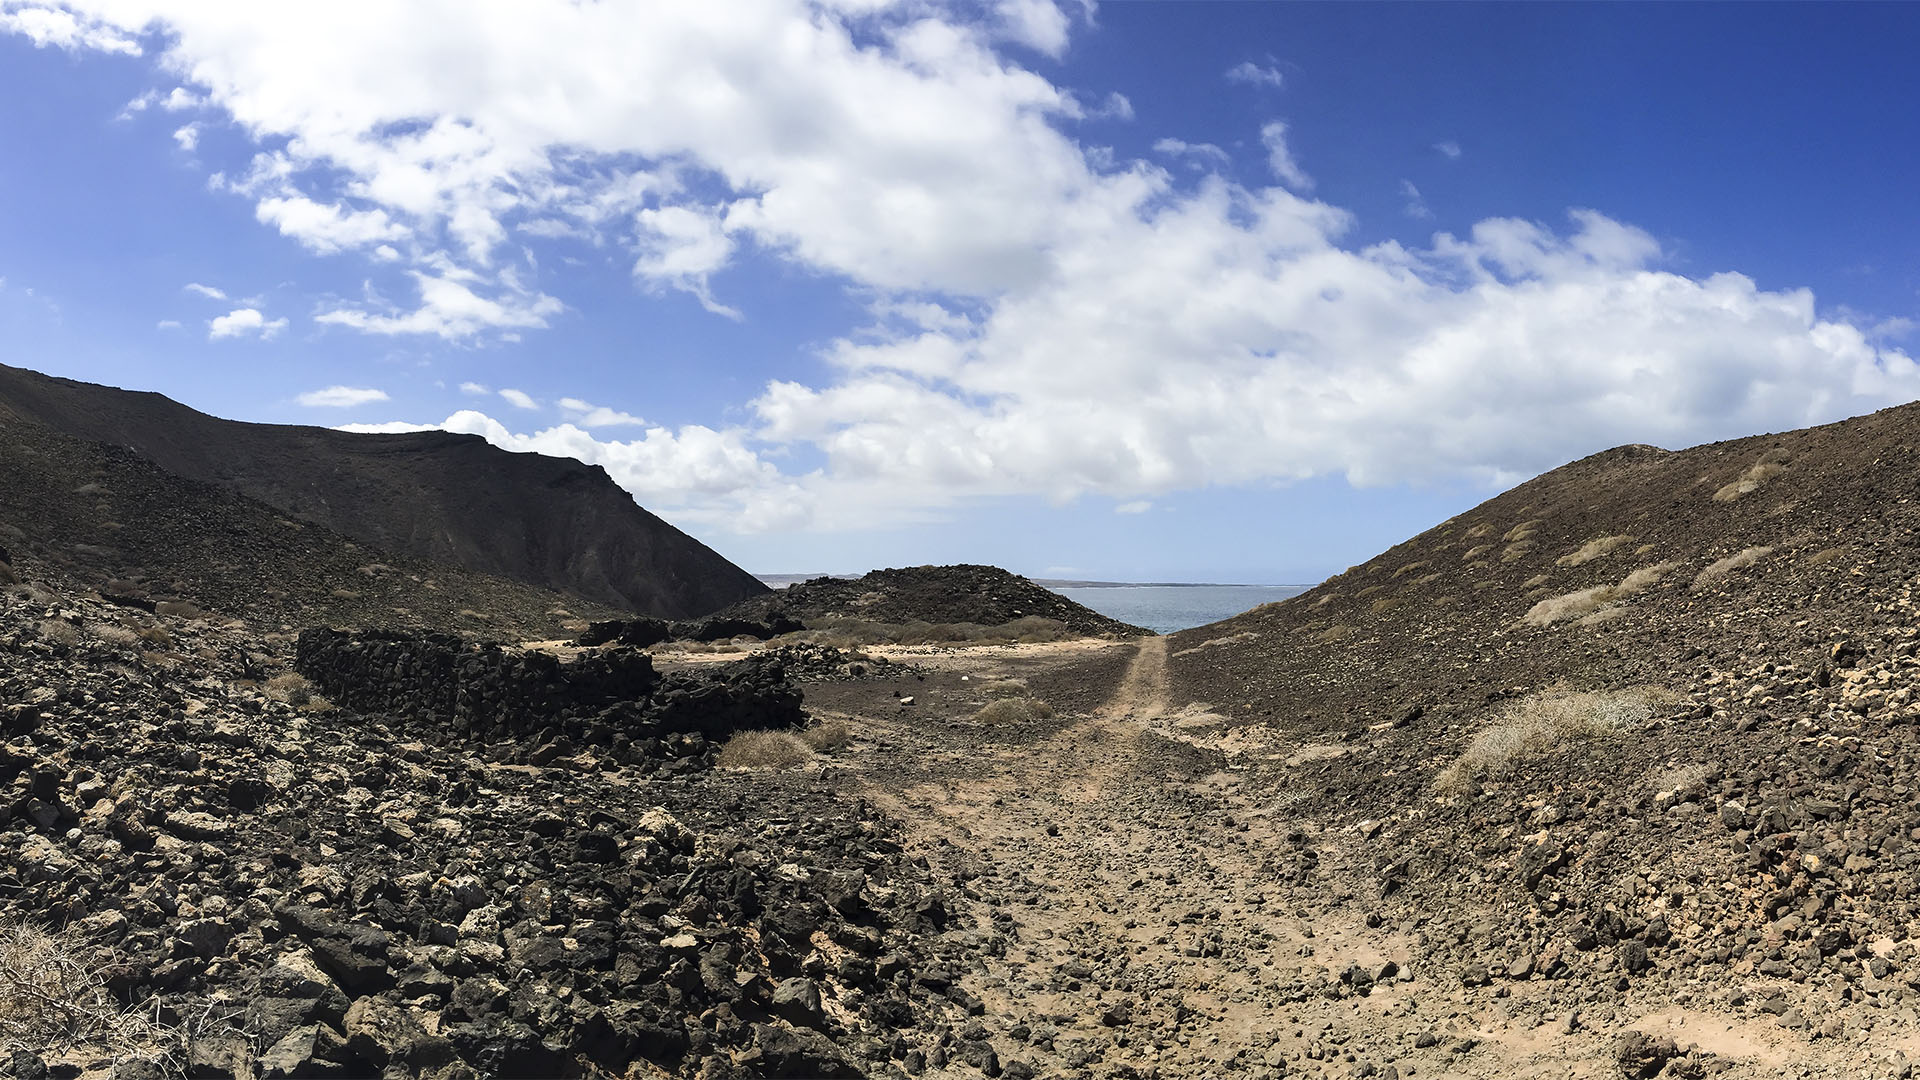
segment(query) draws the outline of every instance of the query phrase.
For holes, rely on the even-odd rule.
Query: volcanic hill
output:
[[[912,623],[959,624],[992,627],[1032,618],[1055,620],[1075,635],[1132,637],[1151,632],[1102,615],[1026,578],[993,566],[960,564],[875,570],[856,579],[823,576],[746,600],[716,614],[720,617],[764,622],[783,617],[813,624],[838,619],[897,625]]]
[[[572,460],[503,451],[477,437],[439,431],[369,436],[313,427],[252,424],[214,418],[153,393],[129,392],[0,365],[0,422],[33,422],[64,434],[128,449],[176,476],[223,485],[290,515],[386,551],[565,592],[597,603],[662,618],[695,618],[765,591],[765,586],[715,552],[643,509],[600,468]]]

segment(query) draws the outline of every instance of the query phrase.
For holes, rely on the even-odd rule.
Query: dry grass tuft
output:
[[[844,748],[851,739],[851,730],[844,721],[836,719],[818,721],[799,732],[799,739],[815,752],[832,752]]]
[[[1589,541],[1577,550],[1556,560],[1556,565],[1563,567],[1576,567],[1604,556],[1633,540],[1631,536],[1618,535],[1597,538]]]
[[[1328,644],[1340,641],[1352,635],[1354,631],[1353,626],[1342,624],[1335,624],[1317,635],[1315,639],[1318,643]]]
[[[1744,472],[1740,477],[1716,490],[1712,497],[1715,502],[1731,502],[1764,486],[1768,481],[1784,472],[1783,455],[1772,451]]]
[[[1845,548],[1834,547],[1821,550],[1807,557],[1804,561],[1805,565],[1811,567],[1825,564],[1845,554]]]
[[[1546,626],[1563,621],[1583,618],[1640,592],[1656,583],[1678,564],[1662,563],[1635,570],[1616,585],[1603,585],[1564,594],[1539,601],[1522,618],[1522,622],[1536,626]]]
[[[1644,723],[1651,716],[1651,695],[1644,689],[1591,693],[1543,692],[1518,701],[1506,710],[1500,720],[1477,736],[1460,758],[1436,776],[1435,789],[1450,793],[1463,791],[1482,780],[1506,777],[1527,761],[1566,753],[1591,740],[1628,731]]]
[[[1691,588],[1695,591],[1702,590],[1716,580],[1732,572],[1750,567],[1772,552],[1773,548],[1769,546],[1754,546],[1716,561],[1705,568],[1693,579]]]
[[[1487,524],[1483,523],[1475,525],[1468,529],[1464,535],[1469,538],[1479,538],[1489,535],[1492,531],[1492,527]]]
[[[1472,561],[1479,558],[1492,550],[1495,545],[1489,544],[1482,544],[1473,547],[1466,551],[1462,557],[1464,561]]]
[[[1397,579],[1403,576],[1426,568],[1428,564],[1424,561],[1417,561],[1402,566],[1398,568],[1390,575],[1390,579]]]
[[[979,710],[973,717],[975,722],[990,726],[999,726],[1025,723],[1052,717],[1055,711],[1043,701],[1029,697],[1017,698],[1005,698],[991,702]]]
[[[740,732],[731,737],[722,748],[717,758],[717,764],[724,768],[785,770],[803,765],[814,756],[814,751],[802,738],[790,732],[757,730]]]
[[[157,1023],[144,1013],[123,1008],[109,992],[100,969],[73,939],[29,922],[9,918],[0,922],[0,1050],[52,1054],[83,1046],[110,1054],[116,1066],[145,1061],[167,1072],[181,1068],[187,1034],[182,1029]]]
[[[50,642],[71,647],[77,645],[80,640],[79,630],[71,623],[57,619],[47,619],[39,622],[37,626],[38,636]]]
[[[1521,585],[1522,590],[1531,590],[1547,584],[1551,579],[1550,575],[1544,574],[1533,576]]]

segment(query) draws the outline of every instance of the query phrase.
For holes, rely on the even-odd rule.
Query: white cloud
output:
[[[285,318],[267,320],[261,312],[254,308],[241,308],[209,321],[209,340],[216,340],[254,335],[263,340],[271,339],[287,328],[289,321]]]
[[[468,381],[460,384],[459,389],[461,393],[473,396],[484,396],[492,392],[488,387],[480,383]]]
[[[1405,200],[1403,210],[1408,217],[1418,220],[1431,220],[1434,216],[1416,185],[1404,178],[1400,183],[1400,191]]]
[[[597,406],[579,399],[562,397],[557,404],[570,421],[580,426],[589,428],[612,426],[640,426],[645,424],[643,418],[604,406]]]
[[[323,389],[301,393],[295,398],[301,406],[338,408],[351,407],[390,400],[387,392],[373,388],[357,388],[338,385]]]
[[[554,297],[509,286],[495,297],[482,296],[460,278],[464,275],[449,270],[444,277],[423,271],[411,273],[420,297],[420,306],[408,312],[381,305],[352,308],[336,308],[315,316],[316,322],[385,335],[431,335],[449,339],[466,339],[487,331],[547,326],[549,318],[565,309]]]
[[[174,130],[172,136],[177,145],[184,151],[192,152],[197,146],[200,128],[198,124],[189,123]]]
[[[222,289],[195,282],[184,285],[184,291],[191,292],[208,299],[223,301],[228,300],[228,296]]]
[[[1219,146],[1209,143],[1192,143],[1169,137],[1160,139],[1153,144],[1154,151],[1167,156],[1191,158],[1196,167],[1205,167],[1205,163],[1225,164],[1229,159],[1227,152]]]
[[[1263,66],[1250,61],[1244,61],[1231,68],[1224,75],[1228,81],[1257,86],[1280,88],[1284,83],[1284,77],[1276,66]]]
[[[1144,513],[1150,510],[1154,504],[1149,500],[1133,500],[1117,504],[1114,508],[1115,513],[1125,515],[1136,515]]]
[[[1453,140],[1445,140],[1434,144],[1433,149],[1437,152],[1451,160],[1457,160],[1462,157],[1463,151],[1459,143]]]
[[[693,294],[707,310],[735,319],[742,317],[737,310],[719,303],[713,297],[708,285],[708,276],[725,266],[735,246],[717,218],[677,206],[640,211],[637,218],[642,240],[642,252],[634,267],[635,275],[652,282],[669,284]]]
[[[1110,92],[1101,104],[1085,111],[1088,119],[1132,120],[1135,114],[1132,102],[1124,95],[1117,92]]]
[[[1069,23],[1065,14],[1050,0],[997,0],[994,6],[1002,32],[1009,39],[1056,58],[1064,52],[1068,42]]]
[[[182,323],[177,320],[168,319],[158,321],[156,325],[156,329],[163,330],[175,330],[182,329]]]
[[[71,51],[84,49],[135,56],[142,55],[142,49],[127,28],[115,25],[111,19],[79,14],[65,8],[36,3],[23,3],[18,0],[8,0],[0,5],[0,33],[24,34],[36,47],[56,47]]]
[[[1364,484],[1466,476],[1505,481],[1623,441],[1679,445],[1836,419],[1920,395],[1920,368],[1845,318],[1822,317],[1806,291],[1765,291],[1738,273],[1675,274],[1650,235],[1589,210],[1563,226],[1495,217],[1419,248],[1349,241],[1350,214],[1318,200],[1278,121],[1261,130],[1273,183],[1237,183],[1207,167],[1196,180],[1074,140],[1066,130],[1090,114],[1071,93],[1007,58],[1014,17],[989,4],[964,9],[759,0],[704,4],[467,3],[447,0],[364,6],[347,19],[328,6],[79,0],[67,6],[0,0],[6,28],[59,47],[116,50],[150,41],[168,72],[260,151],[243,176],[214,186],[249,198],[262,221],[314,249],[397,263],[418,295],[328,301],[315,320],[357,332],[473,340],[545,327],[566,310],[515,247],[522,239],[569,236],[627,255],[639,287],[685,290],[724,315],[725,271],[748,257],[845,286],[872,319],[822,348],[822,374],[774,380],[749,403],[737,428],[628,426],[634,439],[600,439],[589,428],[597,406],[530,434],[467,410],[436,426],[603,464],[648,505],[715,529],[850,528],[928,519],[976,496],[1097,494],[1123,506],[1184,488],[1340,475]],[[1012,8],[1030,46],[1051,48],[1051,17],[1036,4]],[[216,321],[232,334],[277,332],[287,324],[244,307]],[[1155,151],[1183,161],[1218,162],[1224,152],[1172,138]],[[1275,86],[1279,67],[1247,62],[1252,85]]]
[[[539,403],[529,395],[518,389],[507,388],[498,391],[498,396],[517,408],[525,410],[536,410],[540,408]]]
[[[1287,125],[1279,121],[1272,121],[1262,126],[1261,135],[1263,145],[1267,148],[1269,165],[1275,176],[1299,192],[1312,191],[1313,181],[1296,162],[1286,142]]]
[[[298,241],[315,253],[328,254],[405,238],[407,231],[393,222],[384,210],[351,210],[339,205],[323,205],[301,196],[262,198],[256,205],[255,214],[260,223],[274,225],[282,234]]]

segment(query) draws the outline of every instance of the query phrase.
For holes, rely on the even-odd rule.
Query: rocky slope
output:
[[[169,610],[249,620],[260,633],[287,633],[315,624],[474,631],[542,638],[559,636],[579,618],[603,618],[610,609],[547,589],[374,549],[215,485],[179,478],[127,450],[66,436],[35,424],[0,422],[0,543],[10,548],[21,570],[38,580],[112,597],[132,611],[168,604]]]
[[[0,1053],[15,1076],[362,1076],[847,1076],[923,1063],[937,1028],[979,1007],[956,983],[978,940],[950,927],[943,882],[902,852],[895,825],[814,774],[716,771],[712,751],[739,716],[714,700],[770,702],[756,717],[800,718],[776,660],[700,673],[655,675],[644,656],[560,661],[401,635],[319,635],[302,644],[300,663],[362,710],[334,708],[288,669],[288,651],[244,629],[112,606],[30,580],[0,589],[0,883],[11,917],[30,915],[61,931],[66,965],[23,980],[0,927]],[[444,684],[468,711],[428,708]]]
[[[0,420],[36,423],[81,439],[129,449],[173,475],[226,486],[276,508],[283,513],[386,551],[568,593],[601,604],[662,618],[694,618],[766,591],[763,585],[707,547],[642,509],[599,468],[570,460],[501,451],[475,436],[435,432],[360,436],[321,428],[238,423],[205,415],[154,393],[136,393],[42,375],[0,364]]]
[[[1920,407],[1906,406],[1841,424],[1673,452],[1631,446],[1582,460],[1522,485],[1296,598],[1170,639],[1171,704],[1185,712],[1187,736],[1238,747],[1251,784],[1303,826],[1334,838],[1319,850],[1387,922],[1414,928],[1420,952],[1472,995],[1498,994],[1535,1012],[1597,1026],[1662,1004],[1798,1033],[1809,1061],[1823,1038],[1866,1054],[1902,1045],[1920,995],[1920,901],[1911,885],[1920,826],[1913,799],[1920,633],[1913,589],[1920,576],[1913,480]]]
[[[836,619],[895,625],[918,623],[997,626],[1027,617],[1060,621],[1072,634],[1134,636],[1150,632],[1113,620],[1015,574],[990,566],[961,564],[876,570],[856,579],[821,577],[750,599],[718,612],[715,617],[764,622],[782,618],[817,624]]]

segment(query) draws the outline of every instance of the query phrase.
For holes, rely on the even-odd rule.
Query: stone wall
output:
[[[742,729],[793,727],[803,723],[799,691],[792,685],[779,658],[752,658],[699,673],[658,673],[647,655],[624,649],[607,650],[566,662],[547,653],[510,651],[495,644],[473,644],[447,634],[412,635],[383,631],[348,633],[323,628],[303,631],[296,646],[295,668],[335,703],[358,712],[395,714],[444,723],[460,734],[480,738],[567,736],[577,742],[606,744],[623,735],[632,741],[680,733],[720,738]]]

